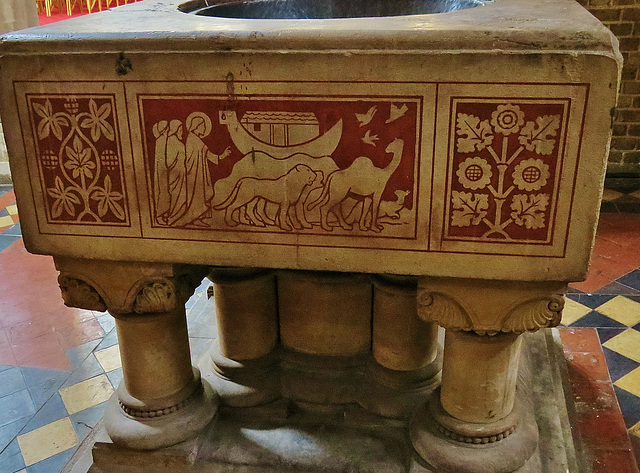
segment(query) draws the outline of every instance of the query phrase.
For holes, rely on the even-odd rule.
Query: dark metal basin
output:
[[[490,2],[482,0],[306,0],[195,0],[183,4],[179,9],[184,12],[204,16],[250,19],[319,19],[342,18],[375,17],[442,13],[481,6]]]

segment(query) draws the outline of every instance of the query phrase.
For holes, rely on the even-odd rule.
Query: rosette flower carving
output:
[[[468,158],[463,162],[460,165],[456,173],[461,184],[466,188],[474,190],[485,188],[491,181],[492,173],[491,167],[485,159],[478,157],[471,158]]]
[[[513,177],[514,183],[520,190],[535,191],[540,189],[545,186],[550,176],[549,166],[540,159],[532,159],[525,159],[515,166]]]
[[[492,114],[491,123],[495,131],[502,134],[507,135],[514,133],[517,133],[524,124],[525,120],[525,113],[516,105],[507,104],[505,105],[499,105],[496,110]]]

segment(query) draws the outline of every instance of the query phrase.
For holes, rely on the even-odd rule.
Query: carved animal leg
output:
[[[378,214],[380,207],[381,193],[377,193],[379,194],[374,194],[372,201],[371,222],[371,229],[377,232],[383,231],[384,227],[378,224]]]
[[[366,197],[363,203],[362,213],[359,220],[359,229],[362,231],[367,231],[369,228],[368,224],[371,222],[371,218],[369,218],[369,213],[371,209],[372,200],[370,197]]]
[[[289,225],[288,220],[288,211],[290,206],[288,202],[282,202],[280,205],[279,214],[279,218],[280,228],[286,231],[291,231],[293,228]]]
[[[251,221],[253,225],[261,227],[265,227],[265,224],[256,213],[256,207],[261,199],[258,197],[249,202],[246,206],[246,215]]]
[[[233,227],[238,225],[238,223],[233,217],[233,212],[235,208],[231,206],[230,206],[225,209],[225,222],[228,226],[232,226]]]
[[[289,207],[288,216],[288,218],[291,223],[295,229],[300,230],[304,227],[297,217],[297,204]]]
[[[342,213],[342,209],[341,202],[338,202],[337,204],[333,206],[332,211],[337,218],[340,226],[344,229],[347,230],[352,230],[353,226],[349,224],[346,222]]]
[[[300,223],[302,228],[304,228],[309,229],[313,227],[306,219],[306,216],[304,210],[304,203],[301,198],[296,204],[295,207],[295,211],[297,219]]]
[[[256,206],[256,210],[257,214],[262,220],[264,222],[268,225],[272,225],[275,226],[276,224],[275,220],[270,218],[266,212],[266,208],[267,202],[265,199],[260,199],[257,204]]]

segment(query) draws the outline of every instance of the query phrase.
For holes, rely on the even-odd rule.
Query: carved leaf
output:
[[[451,225],[461,227],[473,225],[478,225],[487,214],[488,204],[488,195],[484,194],[475,194],[456,191],[452,191],[452,201],[453,209],[451,221]]]
[[[527,150],[535,152],[542,155],[551,155],[556,140],[550,137],[555,137],[560,124],[560,115],[547,115],[536,118],[535,122],[530,121],[523,127],[519,137],[519,141]]]
[[[544,212],[549,202],[549,194],[541,194],[528,195],[522,194],[517,194],[513,196],[513,200],[511,204],[511,217],[517,225],[524,226],[529,229],[543,228],[545,225]]]
[[[102,312],[106,310],[106,306],[101,296],[92,286],[81,280],[61,275],[60,274],[58,281],[62,297],[66,306],[80,308],[88,310],[94,310]]]
[[[60,177],[57,175],[54,181],[55,187],[47,189],[47,194],[51,197],[55,199],[51,209],[51,214],[52,218],[58,218],[61,214],[64,209],[70,216],[75,217],[75,206],[81,203],[78,197],[70,191],[72,191],[72,187],[66,187]]]
[[[459,113],[457,119],[457,134],[460,136],[457,141],[457,151],[465,153],[484,149],[492,143],[493,137],[491,127],[488,120],[480,121],[480,118],[472,115],[468,115],[463,113]]]
[[[528,331],[535,331],[541,328],[557,326],[560,322],[564,305],[564,297],[561,295],[552,295],[548,297],[530,300],[516,306],[509,314],[504,321],[502,331],[505,332],[522,333]]]
[[[473,326],[469,316],[462,306],[452,299],[442,294],[430,292],[426,289],[418,295],[418,314],[421,319],[426,322],[435,322],[447,329],[462,330],[471,330]]]

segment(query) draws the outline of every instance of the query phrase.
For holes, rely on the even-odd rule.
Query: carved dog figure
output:
[[[277,214],[280,228],[290,232],[292,228],[288,217],[289,209],[295,205],[298,219],[305,222],[301,204],[299,214],[297,205],[301,198],[306,187],[313,185],[318,176],[312,169],[303,164],[299,164],[277,179],[262,179],[250,177],[241,178],[236,184],[228,197],[220,204],[213,208],[217,210],[225,209],[225,222],[230,226],[236,226],[239,222],[232,217],[235,211],[246,205],[247,217],[253,222],[257,224],[266,220],[266,223],[275,224],[275,222],[267,217],[263,207],[260,203],[261,200],[271,202],[279,207]],[[258,201],[256,205],[249,205],[253,200]],[[259,215],[254,211],[258,208]]]

